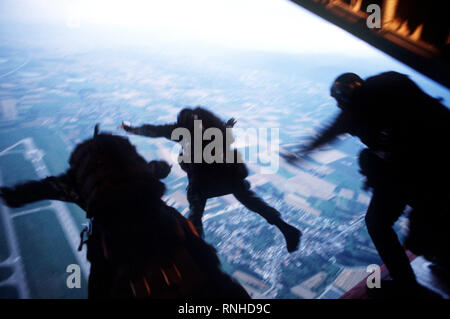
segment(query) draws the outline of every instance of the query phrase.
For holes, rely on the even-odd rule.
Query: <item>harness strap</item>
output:
[[[170,267],[165,269],[161,268],[160,269],[162,273],[167,286],[171,286],[180,283],[182,279],[183,279],[179,270],[176,265],[177,264],[172,264]]]
[[[192,223],[189,219],[186,219],[187,225],[188,223],[189,228],[193,234],[197,237],[200,237],[197,231]]]
[[[175,251],[170,263],[163,265],[148,264],[144,275],[137,281],[129,281],[134,297],[139,298],[146,298],[150,297],[163,298],[171,298],[188,297],[196,287],[200,287],[205,280],[205,277],[195,261],[185,247],[181,247]],[[177,224],[176,231],[183,239],[185,235],[185,232],[179,220],[175,220]],[[187,222],[188,230],[197,237],[200,237],[192,224],[188,219],[183,220]]]
[[[118,275],[117,280],[127,280],[135,298],[179,298],[188,297],[202,286],[206,279],[204,275],[194,259],[185,247],[182,244],[173,254],[168,261],[155,260],[151,261],[145,266],[145,270],[141,278],[132,281],[126,274]],[[193,224],[187,219],[181,216],[174,217],[175,225],[175,232],[183,244],[187,234],[190,233],[199,238],[199,236]],[[97,224],[94,226],[100,234],[99,239],[100,249],[104,258],[108,261],[111,256],[109,248],[101,225]],[[83,229],[80,235],[80,242],[79,251],[89,238],[85,240],[85,235],[91,235],[93,225],[86,225]]]
[[[198,266],[188,252],[184,249],[179,249],[173,257],[173,263],[169,266],[164,268],[149,264],[144,274],[139,280],[135,281],[130,280],[129,283],[135,298],[146,298],[150,297],[159,298],[173,298],[188,297],[192,291],[201,286],[205,279]]]
[[[78,247],[78,251],[82,251],[84,244],[87,244],[89,237],[92,233],[92,223],[91,219],[88,220],[90,221],[82,226],[84,226],[81,232],[80,233],[80,243]],[[85,238],[86,236],[86,240]]]

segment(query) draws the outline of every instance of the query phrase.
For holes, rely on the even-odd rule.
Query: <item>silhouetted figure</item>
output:
[[[230,150],[233,140],[230,129],[234,126],[236,120],[230,119],[226,123],[204,108],[198,107],[193,109],[187,108],[180,111],[175,123],[163,125],[153,125],[147,124],[137,127],[133,127],[122,124],[122,128],[130,133],[150,137],[164,137],[171,140],[173,130],[180,128],[186,128],[192,135],[191,141],[177,140],[183,146],[183,152],[180,157],[189,154],[187,158],[180,158],[180,166],[187,173],[188,179],[187,197],[190,207],[189,218],[199,233],[203,235],[202,219],[207,199],[224,195],[232,194],[246,207],[262,216],[271,224],[276,226],[285,237],[288,251],[292,252],[298,249],[301,234],[299,230],[283,221],[279,212],[259,198],[250,188],[250,183],[244,179],[249,175],[245,164],[241,162],[240,155],[236,150]],[[207,164],[202,157],[201,162],[195,162],[195,153],[190,147],[194,148],[194,137],[195,125],[201,125],[197,129],[202,133],[209,128],[216,128],[220,130],[224,139],[222,152],[219,157],[223,159],[221,163],[217,161]],[[226,151],[233,153],[235,159],[231,162],[226,160]]]
[[[364,149],[359,156],[360,172],[366,177],[365,188],[372,189],[378,193],[386,194],[384,198],[386,207],[399,207],[390,211],[386,208],[386,216],[380,213],[371,217],[382,220],[381,216],[393,225],[403,212],[405,205],[410,205],[408,234],[404,246],[417,255],[422,255],[427,259],[435,263],[434,267],[439,267],[441,272],[446,272],[450,284],[450,234],[448,230],[450,219],[450,199],[448,188],[436,178],[435,184],[427,186],[433,191],[426,191],[422,185],[405,185],[397,180],[398,176],[392,164],[383,160],[368,149]],[[391,238],[385,237],[385,245],[390,246]]]
[[[333,123],[321,132],[311,143],[304,147],[302,156],[319,147],[334,140],[340,134],[348,133],[358,137],[368,148],[361,152],[359,159],[362,173],[367,177],[367,186],[373,189],[373,195],[365,219],[368,231],[383,261],[389,270],[391,277],[406,287],[417,287],[415,276],[408,259],[392,227],[403,212],[407,204],[431,218],[438,217],[439,204],[449,193],[448,182],[450,177],[448,168],[449,158],[445,151],[450,135],[450,111],[437,100],[429,96],[405,75],[394,72],[386,72],[363,80],[355,73],[344,73],[336,79],[331,88],[331,94],[336,100],[341,111]]]
[[[70,158],[70,167],[65,173],[55,177],[51,176],[39,181],[31,181],[11,188],[5,187],[1,188],[1,196],[8,206],[15,207],[40,200],[51,199],[75,203],[85,210],[92,226],[82,232],[79,250],[87,243],[87,257],[91,264],[88,292],[88,298],[250,298],[241,286],[221,270],[219,260],[213,247],[203,241],[198,235],[191,223],[177,211],[160,200],[166,187],[159,179],[166,177],[170,171],[170,167],[165,161],[153,161],[148,163],[136,151],[135,147],[125,138],[103,133],[98,135],[97,130],[94,137],[83,142],[76,147]],[[84,240],[86,233],[88,238]]]

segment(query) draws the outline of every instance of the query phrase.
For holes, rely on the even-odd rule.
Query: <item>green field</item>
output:
[[[0,298],[16,298],[20,296],[18,288],[8,281],[17,270],[9,264],[1,265],[11,254],[9,247],[12,242],[16,243],[20,260],[11,261],[15,263],[21,263],[29,297],[34,298],[85,298],[87,294],[87,278],[82,276],[81,289],[69,289],[66,284],[68,274],[66,270],[68,265],[78,263],[75,255],[80,252],[74,252],[69,243],[64,229],[57,218],[55,207],[51,205],[51,201],[41,201],[14,209],[0,209],[2,215],[0,219]],[[63,173],[67,166],[67,160],[70,154],[62,140],[49,129],[43,128],[7,129],[0,134],[0,152],[22,140],[31,137],[35,147],[44,153],[42,160],[48,173],[55,175]],[[27,158],[25,154],[27,148],[23,142],[0,155],[0,171],[3,185],[9,186],[26,181],[40,179],[33,162],[33,155]],[[67,204],[67,211],[77,228],[81,231],[82,223],[86,221],[84,212],[74,204]],[[7,238],[5,220],[10,219],[14,234],[13,238]]]

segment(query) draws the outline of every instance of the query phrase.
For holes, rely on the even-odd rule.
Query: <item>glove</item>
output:
[[[132,127],[131,126],[130,122],[124,121],[123,121],[120,126],[120,128],[126,131],[130,131]]]
[[[235,125],[237,121],[233,118],[231,118],[225,123],[226,127],[231,128],[235,126],[233,125]]]

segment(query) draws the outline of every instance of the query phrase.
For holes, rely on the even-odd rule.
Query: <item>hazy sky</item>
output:
[[[90,30],[100,27],[105,30],[129,30],[134,33],[150,32],[154,35],[164,36],[190,41],[242,49],[279,51],[295,53],[304,52],[334,52],[347,55],[376,55],[376,50],[342,30],[287,0],[134,0],[1,0],[0,5],[0,21],[10,23],[12,28],[15,22],[35,23],[43,25],[48,24],[58,28]]]

